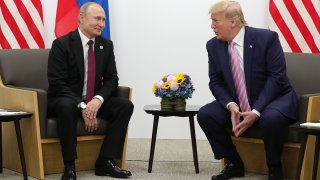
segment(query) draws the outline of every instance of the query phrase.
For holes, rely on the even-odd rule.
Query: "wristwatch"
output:
[[[86,103],[82,102],[80,104],[79,102],[78,108],[81,108],[82,110],[86,108]]]

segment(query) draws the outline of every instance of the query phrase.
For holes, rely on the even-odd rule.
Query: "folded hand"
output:
[[[233,131],[236,137],[238,137],[245,131],[254,124],[259,117],[254,112],[250,111],[246,112],[242,112],[241,111],[240,116],[243,117],[243,122],[242,120],[239,124],[238,123],[234,129],[236,130]]]
[[[86,110],[84,110],[86,109],[82,110],[82,116],[84,120],[85,126],[85,130],[89,132],[94,132],[92,131],[97,130],[98,125],[97,118],[93,118],[93,119],[88,118],[86,114]]]
[[[82,110],[82,116],[84,120],[85,124],[85,130],[89,131],[87,132],[92,132],[98,128],[97,113],[102,104],[100,100],[94,98],[89,102],[84,110]]]
[[[238,108],[237,104],[233,103],[231,103],[228,108],[231,114],[232,130],[234,133],[236,129],[236,127],[240,122],[240,117],[239,106]]]

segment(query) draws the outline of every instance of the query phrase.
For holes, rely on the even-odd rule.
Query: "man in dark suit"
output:
[[[284,138],[284,132],[287,126],[297,120],[297,98],[295,93],[290,84],[286,75],[286,66],[283,51],[279,41],[277,33],[267,30],[250,27],[247,26],[239,3],[235,1],[222,1],[213,5],[210,10],[211,18],[212,22],[211,27],[217,36],[207,42],[207,49],[209,60],[209,87],[216,100],[204,106],[200,109],[197,117],[199,124],[206,135],[214,153],[216,159],[226,158],[226,165],[220,174],[212,176],[212,179],[218,180],[244,176],[244,165],[231,139],[230,135],[226,129],[230,127],[236,137],[241,136],[241,134],[249,128],[254,125],[259,127],[262,133],[266,152],[267,163],[269,170],[269,179],[282,179],[281,159],[280,160]]]
[[[98,176],[104,176],[108,175],[118,178],[125,178],[131,176],[131,172],[119,168],[114,161],[121,158],[128,124],[133,111],[133,106],[132,102],[124,98],[116,97],[111,96],[118,86],[118,79],[112,41],[100,37],[101,33],[105,26],[105,21],[106,17],[103,8],[98,4],[90,2],[83,5],[80,9],[78,20],[79,25],[76,30],[68,34],[57,39],[53,42],[48,61],[48,79],[49,83],[48,96],[48,110],[49,116],[57,117],[58,131],[65,167],[62,179],[76,179],[75,165],[74,162],[77,157],[76,148],[77,120],[82,117],[87,131],[92,132],[96,130],[98,126],[97,116],[108,120],[108,124],[106,132],[106,137],[102,144],[99,156],[96,162],[95,173]]]

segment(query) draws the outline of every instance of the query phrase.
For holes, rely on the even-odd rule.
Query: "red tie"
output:
[[[231,41],[229,46],[230,54],[230,60],[231,70],[233,75],[233,79],[235,84],[236,92],[237,93],[240,106],[242,112],[250,111],[251,109],[248,100],[247,94],[244,77],[244,71],[241,69],[240,64],[239,56],[235,46],[236,44],[235,42]]]
[[[89,45],[88,56],[88,64],[87,81],[87,87],[86,98],[86,102],[87,102],[91,101],[94,95],[95,79],[95,55],[93,49],[93,43],[95,43],[91,40],[89,40],[87,44]]]

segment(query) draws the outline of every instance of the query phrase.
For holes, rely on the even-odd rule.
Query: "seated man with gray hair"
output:
[[[83,118],[86,131],[91,132],[96,131],[99,125],[97,119],[99,117],[109,122],[106,131],[106,136],[101,146],[100,153],[95,166],[95,175],[100,176],[110,176],[118,178],[126,178],[132,175],[130,171],[123,170],[119,168],[115,161],[121,158],[129,121],[133,112],[133,106],[132,102],[125,98],[112,96],[113,92],[118,88],[118,78],[114,54],[112,41],[102,38],[101,33],[105,26],[105,22],[106,16],[103,8],[98,3],[88,2],[81,7],[78,19],[78,28],[74,31],[53,41],[48,61],[48,79],[49,83],[48,96],[48,115],[57,118],[57,126],[65,168],[61,179],[66,180],[71,180],[76,179],[75,161],[77,157],[76,147],[77,143],[77,122],[80,116]]]

